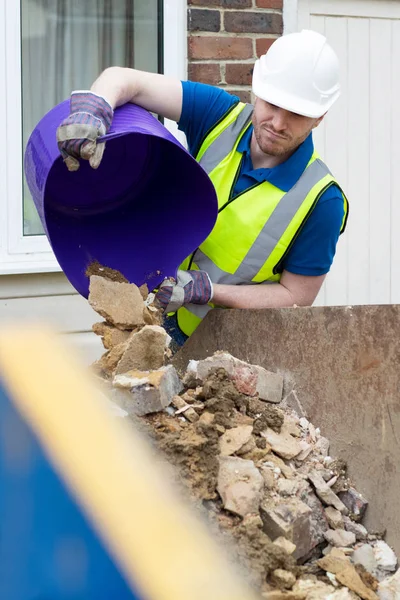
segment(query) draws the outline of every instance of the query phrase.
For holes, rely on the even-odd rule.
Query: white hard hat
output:
[[[298,114],[314,118],[320,117],[326,113],[340,95],[339,73],[339,62],[337,56],[323,35],[309,30],[304,30],[300,33],[287,34],[277,39],[271,46],[267,53],[257,60],[254,67],[252,85],[253,93],[258,97],[272,104]]]

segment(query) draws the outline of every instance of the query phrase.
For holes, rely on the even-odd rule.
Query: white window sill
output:
[[[63,271],[55,259],[47,261],[39,260],[32,261],[10,262],[0,262],[0,275],[10,275],[29,274],[36,273],[59,272]]]

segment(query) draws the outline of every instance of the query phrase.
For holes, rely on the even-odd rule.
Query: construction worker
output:
[[[179,344],[191,334],[211,307],[254,308],[304,306],[313,303],[332,264],[339,235],[344,231],[348,212],[347,201],[338,183],[313,149],[312,132],[340,95],[338,58],[324,36],[312,31],[307,30],[279,38],[255,64],[252,85],[255,101],[254,106],[240,102],[238,98],[219,88],[126,68],[114,67],[106,69],[93,84],[90,91],[72,92],[70,115],[57,130],[59,148],[68,169],[77,170],[80,158],[88,159],[93,168],[99,167],[105,144],[96,144],[96,138],[108,132],[115,107],[131,102],[174,121],[186,135],[189,150],[210,176],[218,195],[219,213],[215,227],[203,244],[181,265],[176,279],[165,279],[155,297],[166,313],[176,313],[166,321]],[[171,231],[171,236],[179,235],[179,231]]]

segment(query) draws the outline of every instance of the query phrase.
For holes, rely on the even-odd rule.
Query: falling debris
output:
[[[212,533],[217,536],[250,583],[265,600],[392,600],[400,598],[400,571],[395,553],[378,535],[369,533],[362,523],[368,506],[367,500],[352,485],[343,462],[329,456],[329,440],[296,408],[300,405],[292,393],[282,399],[283,380],[280,374],[271,373],[259,366],[247,364],[224,352],[217,353],[202,361],[191,361],[182,378],[170,364],[170,339],[161,325],[161,314],[153,305],[148,291],[122,281],[114,274],[114,280],[97,269],[90,279],[90,303],[106,320],[93,326],[94,332],[102,337],[106,353],[94,365],[95,372],[106,381],[110,399],[146,431],[151,441],[167,459],[189,502],[208,518]]]

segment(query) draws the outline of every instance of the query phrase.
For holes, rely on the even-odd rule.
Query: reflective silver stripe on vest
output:
[[[232,123],[217,137],[207,149],[200,160],[199,163],[208,174],[212,172],[212,171],[231,151],[240,133],[250,120],[254,106],[247,104],[239,114],[233,123]]]
[[[296,183],[282,198],[267,221],[245,257],[234,274],[227,273],[219,268],[200,250],[195,253],[194,260],[199,269],[204,270],[208,273],[213,283],[221,283],[234,285],[251,284],[253,279],[268,259],[307,196],[318,182],[330,173],[327,167],[320,159],[316,160],[310,164]]]

